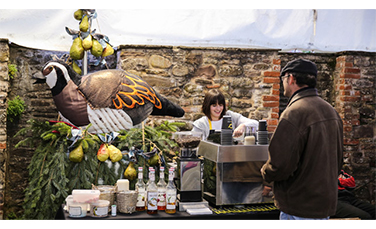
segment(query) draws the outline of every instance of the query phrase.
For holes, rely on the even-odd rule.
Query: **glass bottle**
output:
[[[153,167],[149,167],[148,181],[147,182],[145,186],[145,187],[146,192],[150,183],[150,175],[152,170],[154,170],[154,168]],[[145,209],[147,209],[147,193],[145,193],[146,202],[145,203]]]
[[[153,169],[154,171],[154,168],[153,167],[149,167],[149,177],[148,175],[149,178],[146,184],[145,189],[147,189],[147,188],[150,183],[150,174]]]
[[[155,183],[155,172],[156,171],[152,170],[150,172],[149,182],[150,181],[148,186],[147,189],[147,213],[150,214],[157,214],[158,212],[157,205],[158,191],[157,187]]]
[[[160,176],[159,180],[157,184],[158,194],[158,202],[157,206],[158,210],[163,210],[163,212],[166,208],[166,183],[164,179],[164,167],[160,167]]]
[[[169,214],[173,214],[176,213],[176,199],[177,191],[176,186],[175,186],[173,181],[174,175],[174,168],[170,168],[169,171],[169,180],[166,189],[166,208],[165,212]]]
[[[136,189],[138,192],[138,194],[136,206],[136,211],[144,211],[145,209],[145,193],[146,189],[145,188],[145,184],[143,180],[143,169],[142,167],[138,167],[138,180],[136,184]]]

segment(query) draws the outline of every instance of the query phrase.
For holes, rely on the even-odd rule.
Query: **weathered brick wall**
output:
[[[376,125],[375,117],[376,107],[376,56],[372,54],[360,52],[345,52],[337,54],[336,63],[336,69],[334,73],[335,97],[335,107],[344,121],[344,153],[345,163],[344,168],[354,176],[357,186],[356,194],[364,199],[375,200],[375,177]]]
[[[24,136],[20,136],[16,138],[13,136],[22,128],[26,127],[28,120],[32,119],[44,121],[47,120],[56,120],[58,116],[49,88],[46,84],[32,84],[36,81],[31,77],[40,71],[45,62],[49,59],[51,54],[62,55],[58,52],[30,49],[11,45],[9,63],[16,65],[18,72],[14,78],[10,80],[11,88],[8,96],[8,100],[14,99],[18,94],[25,102],[25,110],[20,119],[13,123],[8,123],[7,129],[8,139],[8,155],[6,175],[6,185],[4,198],[5,202],[5,207],[4,218],[14,214],[20,217],[23,211],[22,206],[24,195],[24,191],[28,184],[28,170],[27,168],[30,163],[34,150],[30,148],[26,147],[15,148],[14,145],[18,143]]]
[[[274,131],[278,121],[279,87],[279,80],[280,62],[277,50],[260,50],[229,48],[196,48],[164,46],[120,46],[118,63],[119,67],[140,76],[148,82],[159,92],[180,105],[185,109],[186,113],[183,119],[190,123],[202,116],[201,107],[205,93],[212,88],[217,88],[223,91],[227,99],[228,107],[232,110],[240,113],[247,117],[258,120],[268,119],[269,131]]]
[[[4,205],[4,201],[6,174],[7,147],[6,121],[7,121],[6,113],[7,105],[6,101],[8,96],[9,86],[8,68],[9,54],[8,39],[0,39],[0,219],[3,219]]]
[[[345,130],[345,167],[354,176],[361,188],[356,191],[360,198],[371,201],[375,198],[375,122],[375,55],[371,53],[300,54],[292,53],[280,53],[276,50],[260,50],[229,48],[200,48],[161,46],[127,46],[119,46],[116,60],[109,63],[112,68],[118,67],[139,75],[153,86],[157,91],[183,107],[187,114],[178,120],[186,122],[189,130],[192,121],[202,116],[200,111],[205,92],[212,88],[218,88],[225,92],[229,108],[250,118],[268,120],[269,131],[273,131],[278,122],[279,114],[284,110],[287,100],[281,93],[282,89],[279,77],[280,68],[292,59],[305,58],[314,61],[318,67],[318,90],[321,96],[335,107],[345,120]],[[27,185],[27,169],[33,150],[25,148],[14,149],[14,144],[21,140],[13,138],[14,133],[26,125],[26,121],[32,118],[42,120],[57,119],[57,112],[47,85],[33,85],[32,76],[41,70],[43,64],[49,60],[52,53],[61,56],[63,52],[56,52],[32,49],[10,45],[6,42],[0,42],[0,84],[11,81],[6,93],[1,91],[7,87],[0,86],[0,113],[5,112],[6,96],[11,99],[18,95],[24,98],[27,110],[17,124],[10,125],[7,131],[4,125],[0,124],[0,141],[7,142],[7,149],[0,149],[0,205],[5,203],[5,212],[15,212],[19,217],[22,211],[23,191]],[[14,80],[7,79],[7,71],[3,65],[7,66],[4,62],[16,64],[19,72]],[[10,155],[7,161],[8,166],[5,186],[4,164],[6,156]],[[360,78],[349,78],[348,71]],[[341,101],[348,100],[348,96],[355,96],[355,101]],[[350,120],[357,120],[348,125],[346,123]],[[350,69],[344,69],[346,65]],[[159,119],[153,119],[156,123]]]

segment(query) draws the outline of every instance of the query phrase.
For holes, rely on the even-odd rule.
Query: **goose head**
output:
[[[56,60],[52,60],[52,61],[47,62],[44,66],[42,70],[42,75],[37,75],[39,76],[35,77],[36,81],[35,83],[47,83],[51,90],[53,95],[54,96],[60,93],[68,83],[71,79],[76,85],[79,85],[81,81],[81,76],[80,76],[67,64],[63,61]]]

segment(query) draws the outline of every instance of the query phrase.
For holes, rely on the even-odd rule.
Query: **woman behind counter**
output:
[[[206,93],[202,106],[202,111],[205,115],[193,123],[193,127],[192,131],[198,132],[202,132],[205,139],[209,136],[210,130],[222,130],[222,119],[225,114],[231,116],[232,124],[234,129],[233,134],[234,137],[240,137],[244,132],[246,126],[253,127],[257,130],[258,126],[258,121],[251,119],[245,117],[238,113],[231,111],[226,111],[226,104],[224,95],[217,89],[213,89]]]
[[[263,201],[263,196],[267,196],[271,189],[269,184],[263,185],[263,181],[259,171],[264,162],[241,162],[234,165],[230,165],[236,167],[228,167],[224,176],[230,178],[223,182],[223,189],[222,198],[225,203],[258,203]],[[222,130],[222,119],[224,115],[231,115],[232,124],[234,129],[233,134],[234,137],[240,137],[244,132],[246,126],[251,127],[255,127],[255,131],[258,129],[259,121],[247,118],[238,113],[230,111],[226,111],[226,104],[224,95],[219,90],[213,89],[208,92],[205,96],[202,107],[202,111],[205,115],[194,122],[192,131],[198,132],[202,132],[205,140],[209,136],[210,130]],[[245,180],[244,176],[249,178]],[[232,190],[238,190],[235,192]]]

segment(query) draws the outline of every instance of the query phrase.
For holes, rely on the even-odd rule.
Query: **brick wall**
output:
[[[5,180],[6,174],[7,146],[7,137],[6,130],[7,114],[6,116],[7,105],[6,100],[8,96],[9,86],[8,68],[9,54],[8,39],[0,39],[0,219],[3,219],[4,207]]]
[[[6,114],[7,105],[6,100],[8,96],[9,86],[8,68],[9,54],[8,39],[0,39],[0,219],[3,219],[4,207],[4,199],[6,179],[7,151],[7,144],[6,123],[7,119]]]
[[[242,114],[247,117],[259,120],[264,119],[268,120],[269,131],[274,131],[278,121],[279,85],[280,60],[278,56],[278,50],[260,50],[229,48],[198,48],[163,46],[120,46],[118,68],[124,69],[142,77],[159,92],[180,105],[185,109],[186,114],[182,120],[188,122],[189,130],[191,122],[202,116],[201,107],[205,93],[212,88],[218,88],[225,93],[229,109]]]
[[[344,168],[352,173],[357,183],[357,195],[363,198],[375,200],[375,162],[376,140],[375,104],[376,88],[376,60],[375,55],[364,55],[366,53],[352,52],[339,53],[336,59],[336,69],[334,73],[335,89],[336,93],[335,98],[335,107],[344,121],[344,150],[345,163]]]

